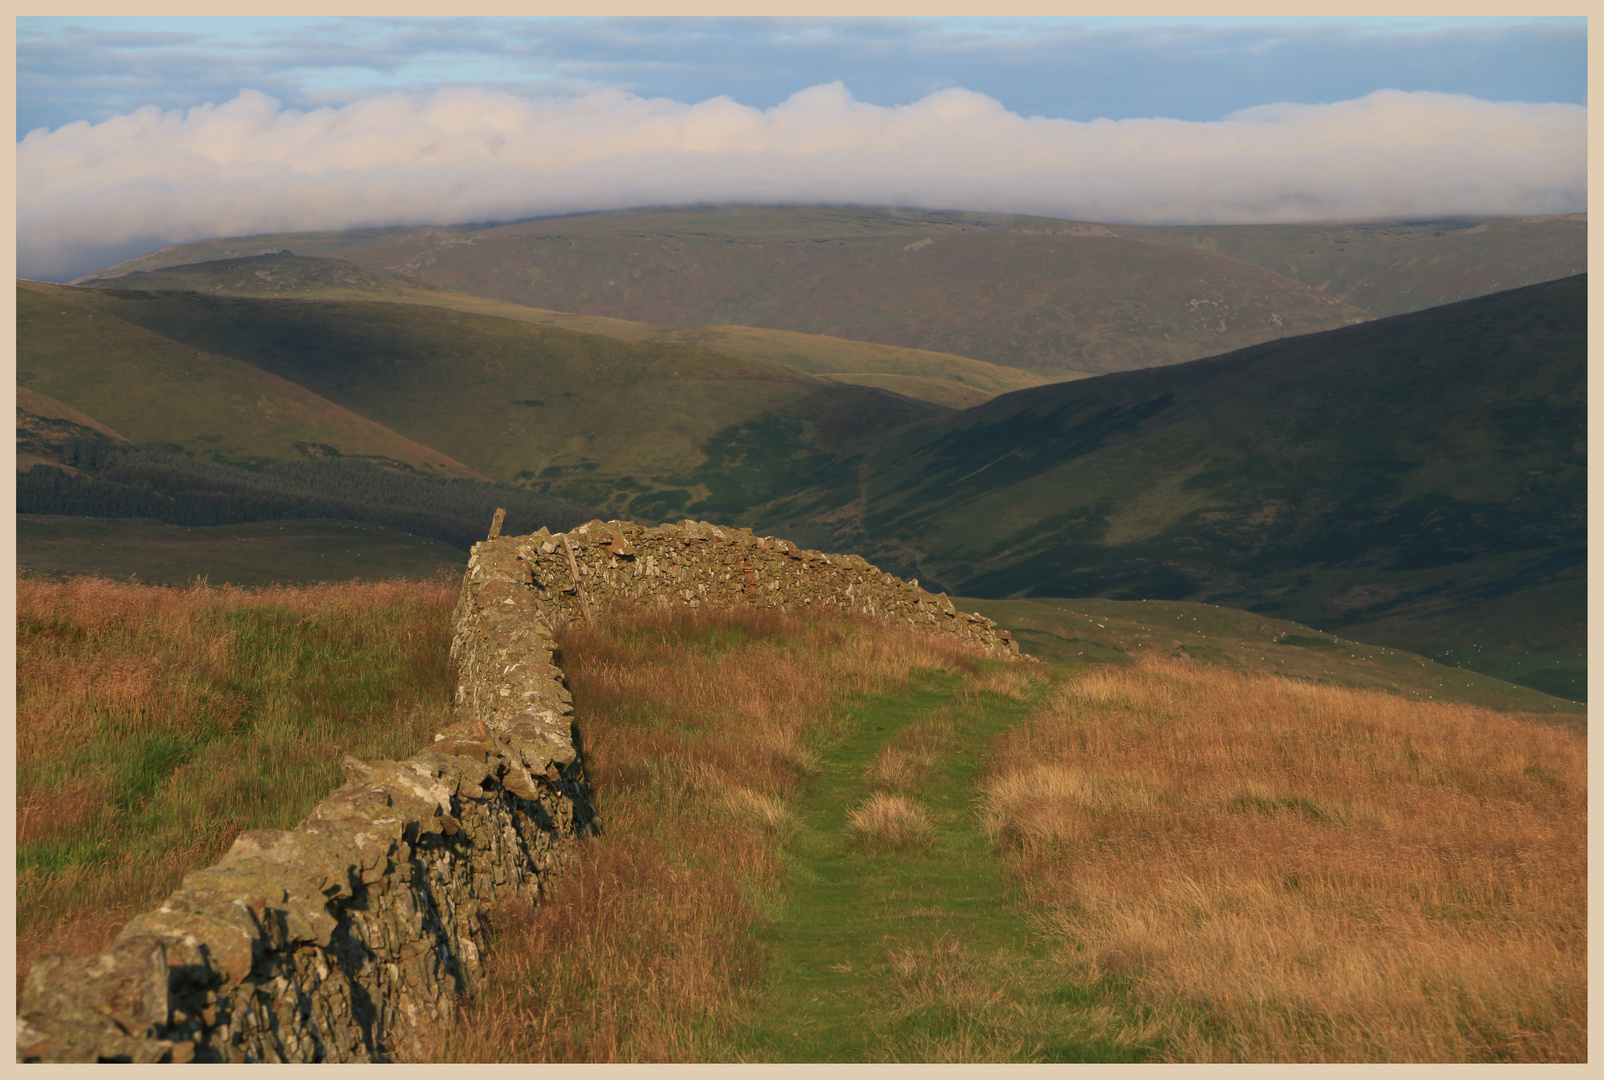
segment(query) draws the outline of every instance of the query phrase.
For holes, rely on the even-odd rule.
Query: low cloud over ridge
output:
[[[32,132],[18,146],[18,262],[24,276],[61,280],[162,245],[216,236],[384,225],[493,220],[642,205],[726,201],[884,204],[1033,214],[1123,223],[1249,223],[1576,212],[1585,209],[1585,106],[1496,102],[1456,95],[1386,90],[1328,105],[1264,105],[1209,122],[1154,119],[1080,121],[1018,116],[986,96],[955,87],[902,106],[865,105],[834,82],[802,91],[764,111],[721,97],[693,104],[607,91],[570,98],[527,99],[478,88],[377,96],[336,108],[296,112],[250,90],[226,103],[164,113],[152,107],[105,121]]]

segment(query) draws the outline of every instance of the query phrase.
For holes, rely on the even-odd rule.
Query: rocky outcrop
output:
[[[452,655],[458,674],[454,720],[427,749],[401,762],[345,760],[347,780],[294,829],[243,833],[219,863],[191,873],[159,908],[130,920],[109,949],[88,958],[45,957],[28,974],[18,1013],[18,1060],[156,1062],[197,1060],[251,1062],[380,1061],[421,1057],[453,1020],[455,999],[480,979],[485,906],[502,901],[537,902],[544,883],[574,857],[575,841],[597,827],[569,697],[552,638],[552,626],[568,619],[593,619],[622,604],[841,610],[953,633],[986,655],[1016,659],[1018,646],[988,619],[956,611],[950,600],[880,572],[860,558],[801,550],[781,540],[692,521],[646,529],[632,523],[594,521],[569,533],[498,537],[475,546],[455,616]]]

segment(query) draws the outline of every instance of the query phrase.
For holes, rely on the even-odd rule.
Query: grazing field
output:
[[[340,758],[402,758],[427,743],[447,708],[454,683],[445,660],[457,584],[396,582],[259,589],[138,586],[88,578],[51,582],[23,577],[17,585],[17,977],[43,953],[88,954],[106,946],[127,918],[165,897],[187,871],[215,862],[242,829],[291,827],[342,780]]]

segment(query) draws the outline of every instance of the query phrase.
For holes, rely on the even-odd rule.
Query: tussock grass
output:
[[[996,742],[978,802],[981,820],[1029,894],[1041,931],[1059,944],[1066,977],[1085,988],[1120,986],[1155,1019],[1170,1057],[1191,1061],[1578,1061],[1586,1059],[1586,750],[1582,736],[1466,706],[1413,703],[1389,695],[1246,674],[1174,660],[1148,660],[1131,668],[1097,668],[1057,691],[1049,706]]]
[[[871,851],[928,845],[934,840],[934,826],[926,810],[917,803],[906,797],[881,793],[874,794],[860,806],[848,811],[848,827],[858,841]]]
[[[847,616],[817,613],[805,619],[775,611],[640,610],[616,612],[593,627],[572,623],[561,631],[560,644],[604,832],[582,845],[579,872],[557,883],[536,913],[493,912],[491,958],[484,988],[462,1007],[461,1021],[437,1055],[453,1061],[685,1061],[730,1058],[732,1033],[746,1020],[762,966],[748,930],[777,899],[786,881],[778,847],[795,824],[795,807],[826,748],[843,733],[845,703],[903,685],[917,669],[976,673],[983,665],[951,639]]]
[[[865,778],[873,788],[891,792],[906,790],[925,776],[942,754],[956,746],[951,720],[920,720],[908,726],[878,752],[865,773]],[[991,672],[982,672],[971,679],[985,679]],[[971,680],[966,680],[966,688]]]
[[[426,746],[449,705],[452,684],[447,657],[454,585],[396,582],[260,589],[142,586],[89,578],[55,582],[18,578],[17,729],[18,979],[42,953],[88,954],[106,946],[129,916],[156,903],[189,871],[214,862],[242,829],[292,826],[340,782],[340,757],[400,758]]]
[[[958,703],[972,702],[981,694],[995,694],[1017,701],[1024,701],[1043,678],[1043,672],[1034,665],[1012,665],[1004,667],[993,667],[968,679],[958,693]]]

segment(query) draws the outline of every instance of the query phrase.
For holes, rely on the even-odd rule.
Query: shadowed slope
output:
[[[807,207],[740,207],[612,212],[475,229],[400,229],[338,235],[278,235],[191,245],[121,264],[99,276],[287,248],[304,255],[332,253],[373,270],[416,275],[447,289],[531,306],[652,323],[757,326],[956,354],[1004,365],[1059,371],[1101,372],[1177,362],[1289,334],[1342,326],[1365,316],[1273,271],[1195,248],[1120,238],[1107,227],[1009,215]]]
[[[472,464],[494,479],[523,482],[545,493],[655,521],[693,511],[726,516],[819,485],[834,499],[855,480],[853,447],[938,409],[873,389],[839,384],[766,361],[743,359],[675,343],[635,343],[505,319],[406,304],[233,298],[194,293],[80,292],[84,303],[189,345],[246,361]],[[797,510],[823,509],[817,498]]]
[[[164,444],[194,455],[239,462],[304,459],[332,453],[391,461],[444,476],[477,476],[475,469],[336,403],[298,383],[252,365],[226,353],[183,344],[90,306],[98,295],[85,290],[20,281],[17,296],[17,383],[72,407],[135,442]]]
[[[1585,565],[1585,277],[1577,277],[1188,364],[1021,391],[911,430],[875,454],[857,520],[870,558],[978,595],[1205,599],[1321,626],[1419,652],[1474,645],[1513,652],[1579,652],[1585,630],[1580,588]]]
[[[947,407],[970,407],[999,393],[1044,383],[1042,376],[965,357],[824,336],[743,326],[681,326],[634,322],[592,315],[575,315],[459,293],[432,286],[412,275],[371,271],[344,260],[279,252],[132,272],[120,277],[85,278],[77,283],[83,287],[129,289],[148,292],[187,291],[228,296],[330,300],[376,300],[422,305],[552,326],[634,342],[678,342],[750,359],[768,360],[847,383],[877,386]]]

